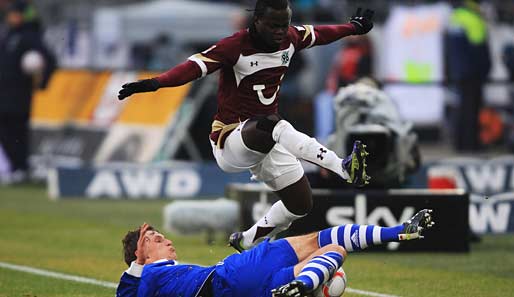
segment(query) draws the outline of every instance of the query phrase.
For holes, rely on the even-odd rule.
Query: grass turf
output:
[[[147,201],[68,200],[50,201],[42,187],[34,186],[0,187],[0,261],[113,282],[117,282],[121,273],[126,267],[122,261],[121,248],[121,239],[129,228],[135,228],[145,220],[160,229],[162,224],[162,208],[170,201],[160,200]],[[471,254],[423,253],[354,253],[349,256],[344,266],[349,279],[348,287],[369,291],[404,296],[514,296],[514,237],[510,235],[498,236],[484,236],[481,243],[473,244]],[[113,289],[51,278],[0,268],[0,297],[7,296],[41,297],[48,296],[113,296]],[[212,265],[233,252],[225,245],[225,236],[219,235],[213,245],[207,245],[205,236],[178,236],[167,234],[173,241],[178,250],[178,255],[181,261]],[[344,296],[360,296],[349,292]]]

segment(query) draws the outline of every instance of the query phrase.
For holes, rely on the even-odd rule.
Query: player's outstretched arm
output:
[[[310,26],[296,27],[299,31],[303,32],[302,40],[300,44],[300,49],[316,46],[328,44],[350,35],[360,35],[368,33],[373,27],[372,19],[374,14],[374,10],[367,9],[363,11],[360,7],[347,23],[334,25],[324,25]]]
[[[164,87],[173,87],[180,86],[199,78],[202,77],[202,72],[199,66],[194,62],[189,60],[176,66],[154,78],[141,80],[124,84],[118,95],[118,99],[122,100],[136,93],[148,92],[152,92]]]
[[[118,98],[120,100],[122,100],[130,96],[135,93],[148,92],[155,91],[159,89],[160,85],[158,81],[154,78],[150,79],[146,79],[128,83],[122,85],[122,89],[119,91]]]

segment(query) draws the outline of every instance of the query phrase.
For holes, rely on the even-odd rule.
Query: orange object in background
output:
[[[501,115],[495,110],[491,108],[485,108],[480,111],[479,117],[480,137],[481,143],[488,145],[498,142],[503,137],[504,131],[504,124]]]
[[[459,188],[459,173],[454,167],[450,167],[442,165],[438,166],[429,167],[427,171],[427,187],[430,189],[455,189]]]
[[[455,179],[447,177],[430,177],[432,178],[428,178],[428,188],[431,189],[456,189],[457,187],[455,180]]]

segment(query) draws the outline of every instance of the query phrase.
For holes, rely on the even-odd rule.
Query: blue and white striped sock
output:
[[[366,225],[348,224],[326,229],[319,232],[318,237],[318,244],[320,248],[329,244],[336,244],[344,247],[348,252],[361,250],[373,245],[377,245],[388,242],[394,242],[399,241],[398,235],[403,231],[403,225],[399,225],[394,227],[382,227],[371,225]]]
[[[328,252],[321,255],[315,257],[310,260],[303,268],[297,277],[296,280],[302,281],[310,291],[314,290],[320,285],[324,283],[329,280],[336,270],[342,265],[343,261],[343,257],[340,253],[334,252]]]

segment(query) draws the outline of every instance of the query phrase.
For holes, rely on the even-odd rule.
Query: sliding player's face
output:
[[[169,260],[176,260],[177,256],[175,248],[172,241],[167,239],[163,235],[158,232],[154,230],[150,230],[145,233],[145,238],[148,238],[145,242],[145,246],[146,254],[147,258],[146,263],[151,263],[160,260],[164,259]]]
[[[255,18],[255,26],[258,33],[267,46],[274,48],[278,48],[285,38],[286,38],[289,26],[290,26],[292,13],[291,9],[289,7],[286,9],[277,10],[272,8],[267,8],[263,16]]]

